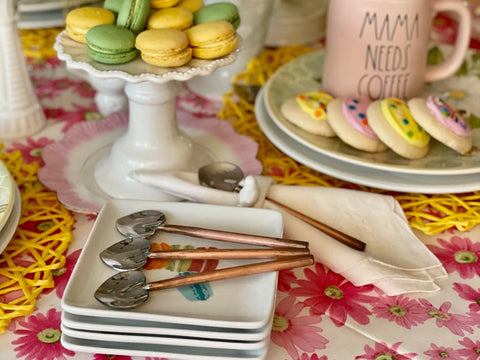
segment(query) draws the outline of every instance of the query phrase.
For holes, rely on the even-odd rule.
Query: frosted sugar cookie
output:
[[[331,95],[321,91],[316,91],[314,92],[303,93],[288,99],[281,105],[281,111],[285,118],[300,128],[313,134],[328,137],[332,137],[337,136],[327,121],[327,104],[333,99]]]
[[[380,152],[389,149],[378,137],[369,125],[366,112],[367,108],[371,102],[367,97],[361,96],[350,96],[345,98],[336,98],[329,102],[327,106],[328,116],[328,122],[339,138],[347,144],[359,150],[370,152]]]
[[[408,101],[408,105],[413,116],[416,120],[432,137],[460,153],[464,154],[470,150],[472,146],[472,135],[470,125],[459,113],[443,100],[436,96],[431,95],[426,98],[414,98]]]
[[[393,151],[403,157],[410,159],[418,159],[424,157],[428,152],[429,148],[428,146],[430,137],[414,119],[405,102],[397,98],[387,98],[372,102],[367,109],[367,116],[371,127],[381,140]]]

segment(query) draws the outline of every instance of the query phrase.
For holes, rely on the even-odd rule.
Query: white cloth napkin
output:
[[[390,196],[346,189],[304,186],[278,185],[271,178],[263,176],[247,176],[243,182],[243,188],[239,193],[222,191],[199,185],[197,174],[186,172],[162,172],[150,170],[137,170],[131,174],[132,179],[153,186],[160,190],[190,201],[221,205],[262,207],[282,212],[284,223],[284,237],[309,242],[311,252],[316,260],[347,279],[357,286],[373,284],[390,296],[415,292],[433,292],[441,289],[436,281],[447,277],[447,273],[439,261],[414,234],[398,202]],[[277,207],[264,197],[278,201],[302,213],[361,240],[367,244],[364,252],[352,249]]]

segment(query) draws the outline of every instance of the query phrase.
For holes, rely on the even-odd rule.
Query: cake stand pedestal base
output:
[[[139,183],[129,176],[132,171],[140,169],[149,169],[157,171],[183,170],[188,171],[196,171],[201,166],[213,160],[206,154],[194,154],[194,145],[190,139],[179,130],[176,119],[176,96],[179,84],[176,80],[160,83],[146,81],[138,83],[128,83],[125,89],[129,104],[129,122],[127,132],[121,137],[115,141],[108,156],[99,161],[95,169],[95,179],[100,188],[113,198],[142,199],[169,201],[178,199],[171,195],[164,193],[153,187]]]

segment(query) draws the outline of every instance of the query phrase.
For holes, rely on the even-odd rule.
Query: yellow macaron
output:
[[[114,24],[116,20],[115,15],[112,11],[103,8],[93,7],[81,7],[72,10],[68,13],[65,20],[66,24],[66,31],[71,38],[77,42],[86,43],[86,33],[94,26],[106,24]]]
[[[203,0],[180,0],[180,2],[175,6],[182,7],[193,13],[205,5]]]
[[[151,8],[156,9],[168,8],[176,5],[180,0],[150,0],[150,2]]]
[[[183,32],[175,29],[154,29],[150,30],[146,30],[137,35],[135,47],[140,50],[142,59],[149,64],[162,67],[172,67],[181,66],[187,63],[192,58],[192,50],[189,46],[188,38]]]
[[[232,24],[226,21],[223,20],[219,21],[213,21],[200,24],[191,27],[184,31],[187,36],[193,51],[193,56],[202,59],[215,59],[227,55],[236,49],[238,45],[238,37]]]
[[[170,7],[172,8],[161,9],[156,11],[149,16],[147,23],[147,29],[154,29],[171,28],[179,30],[185,30],[193,25],[193,14],[185,8],[179,7]]]

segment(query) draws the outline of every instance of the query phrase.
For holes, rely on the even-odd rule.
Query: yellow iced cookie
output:
[[[392,128],[409,143],[415,146],[422,147],[426,146],[428,144],[430,137],[413,118],[405,102],[396,98],[385,98],[381,103],[382,112],[385,117]]]
[[[410,159],[418,159],[423,157],[428,153],[430,136],[417,123],[413,118],[408,107],[404,101],[396,98],[387,98],[372,102],[367,109],[367,116],[371,127],[383,143],[400,156]]]
[[[327,121],[327,104],[333,99],[331,95],[321,91],[316,91],[299,94],[284,101],[281,106],[281,112],[286,119],[300,128],[310,133],[327,137],[334,137],[336,134]]]
[[[332,96],[324,92],[320,91],[312,92],[297,95],[296,100],[298,104],[303,111],[308,114],[315,120],[327,120],[327,113],[326,106],[333,98]]]

